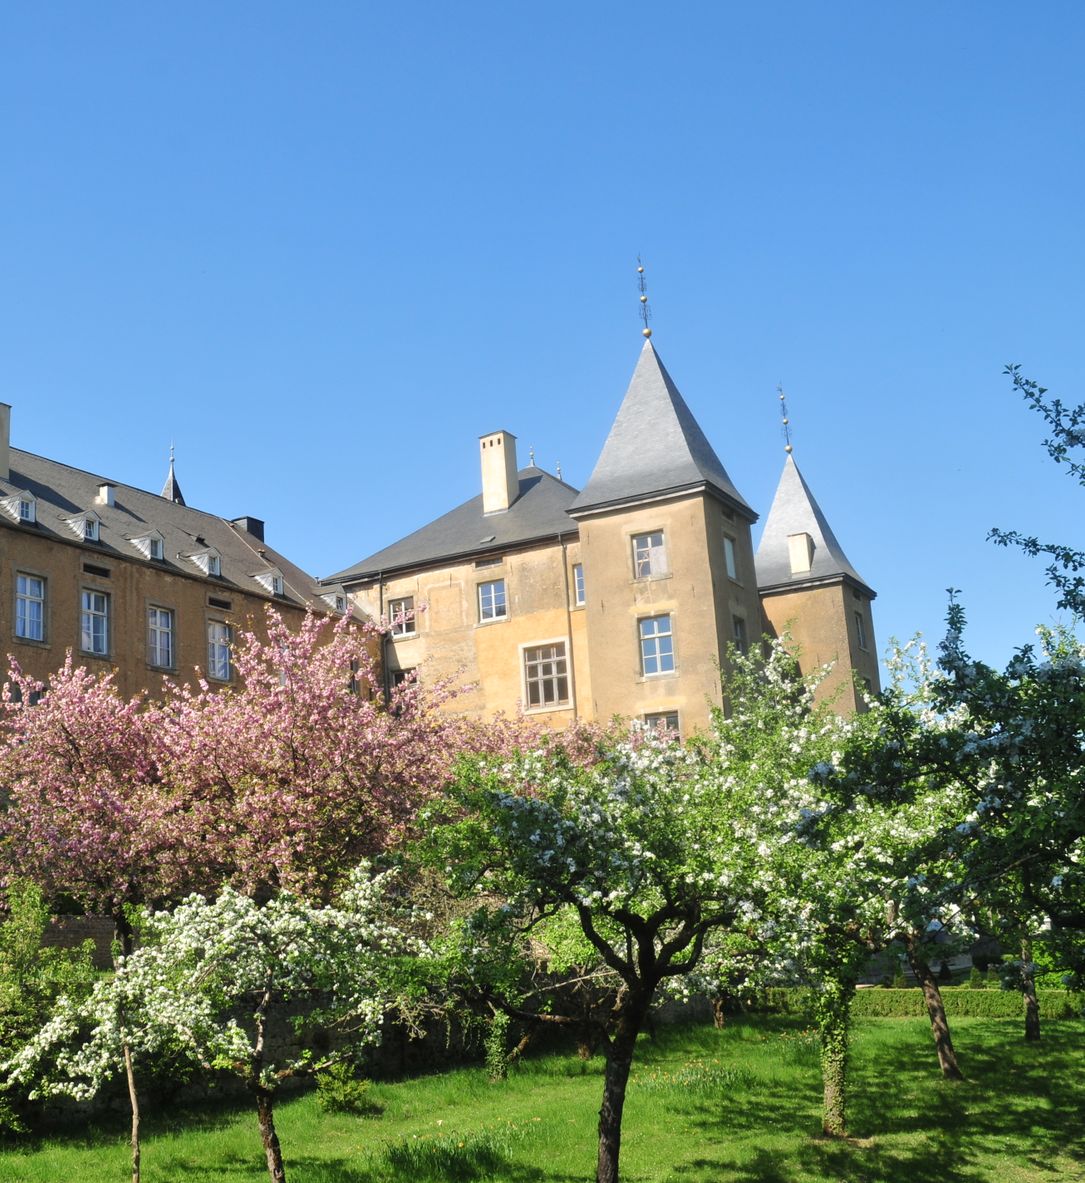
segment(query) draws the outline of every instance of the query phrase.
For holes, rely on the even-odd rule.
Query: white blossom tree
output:
[[[64,1092],[77,1097],[91,1097],[122,1065],[124,1046],[152,1054],[170,1046],[187,1053],[201,1065],[238,1075],[255,1101],[270,1180],[285,1183],[285,1169],[273,1114],[275,1091],[288,1078],[308,1075],[379,1040],[384,1014],[413,973],[412,959],[423,950],[399,925],[401,909],[391,888],[391,873],[375,875],[363,864],[333,905],[316,907],[285,891],[261,904],[229,887],[214,901],[194,894],[172,910],[148,914],[142,928],[143,943],[108,980],[100,982],[86,1005],[62,1000],[48,1025],[5,1067],[11,1080],[39,1078],[38,1093]],[[318,1053],[304,1044],[305,1031],[315,1025],[342,1035],[339,1048]]]

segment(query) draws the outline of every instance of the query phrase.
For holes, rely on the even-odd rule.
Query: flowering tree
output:
[[[78,1097],[91,1097],[119,1066],[125,1045],[152,1051],[175,1046],[206,1067],[228,1071],[241,1078],[254,1099],[271,1183],[285,1183],[285,1168],[274,1119],[274,1093],[287,1078],[311,1074],[379,1040],[383,1016],[399,989],[417,970],[399,963],[424,951],[397,926],[399,907],[388,874],[374,876],[364,864],[351,873],[347,887],[333,905],[315,907],[285,891],[260,904],[229,887],[213,902],[194,894],[173,909],[147,915],[140,947],[120,964],[114,977],[99,983],[88,1003],[63,998],[51,1021],[6,1067],[12,1080],[39,1079],[38,1092],[66,1092]],[[316,1055],[304,1043],[304,1032],[314,1025],[349,1036],[341,1048]],[[284,1027],[293,1027],[293,1041],[286,1040]]]
[[[486,750],[492,742],[486,728],[437,709],[454,693],[450,684],[414,683],[398,688],[389,709],[378,690],[377,631],[343,618],[336,624],[311,614],[294,630],[271,611],[265,640],[252,631],[241,632],[232,657],[240,681],[236,689],[176,686],[156,722],[160,773],[175,798],[204,819],[197,832],[178,835],[181,842],[197,838],[200,858],[212,862],[217,877],[248,893],[283,888],[326,898],[359,859],[379,851],[402,836],[419,806],[447,780],[457,751],[468,743]]]
[[[517,1018],[578,1026],[585,1022],[584,1011],[538,1013],[525,1007],[517,969],[544,954],[556,926],[577,939],[612,975],[617,987],[609,1010],[596,1021],[606,1064],[599,1128],[597,1181],[615,1183],[618,1174],[622,1111],[636,1041],[660,985],[695,968],[708,937],[716,928],[743,927],[753,921],[775,884],[756,847],[735,833],[757,803],[755,786],[738,783],[724,796],[716,779],[706,775],[699,752],[650,734],[635,742],[604,742],[591,765],[575,765],[561,751],[539,750],[497,762],[474,761],[463,767],[453,800],[433,812],[429,854],[456,893],[477,897],[477,908],[460,930],[457,969],[477,992]]]
[[[155,754],[156,714],[137,697],[125,702],[116,691],[111,675],[98,677],[72,666],[70,655],[46,688],[14,667],[5,686],[0,785],[7,807],[0,819],[0,852],[5,876],[33,881],[51,902],[112,918],[116,934],[115,948],[123,955],[131,951],[132,936],[127,909],[146,902],[162,901],[178,889],[190,867],[174,843],[176,811],[161,783]],[[133,1180],[139,1180],[139,1103],[131,1049],[125,1044],[125,1063],[132,1117]]]
[[[1025,937],[1041,941],[1079,982],[1085,979],[1085,795],[1082,791],[1085,762],[1085,648],[1067,631],[1039,629],[1039,647],[1022,647],[1002,673],[971,659],[964,646],[965,617],[960,605],[953,601],[939,662],[945,676],[938,689],[943,701],[968,711],[975,787],[971,812],[960,828],[959,851],[963,875],[979,897],[1004,914],[1016,917],[1017,928]],[[1026,971],[1022,983],[1029,1001],[1030,974]]]

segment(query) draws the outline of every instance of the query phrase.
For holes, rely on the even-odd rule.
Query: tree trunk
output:
[[[131,1146],[132,1183],[140,1183],[141,1175],[140,1113],[138,1092],[131,1049],[128,1039],[122,1039],[122,1052],[130,1104],[131,1122],[130,1142]],[[122,958],[126,958],[131,955],[133,943],[132,930],[127,918],[122,911],[114,914],[115,949],[119,944]],[[122,1007],[118,1007],[118,1021],[122,1031],[126,1025]],[[118,959],[114,955],[114,972],[119,967]]]
[[[940,1066],[944,1077],[953,1080],[963,1080],[954,1049],[944,1005],[939,986],[930,965],[909,940],[906,946],[906,955],[913,972],[922,987]]]
[[[280,1144],[275,1128],[273,1114],[273,1093],[257,1084],[254,1089],[261,1134],[266,1156],[269,1176],[272,1183],[284,1183],[286,1179]]]
[[[713,1016],[714,1027],[721,1030],[725,1028],[726,1022],[726,995],[722,994],[716,994],[711,997],[711,1004]]]
[[[607,1051],[603,1098],[600,1111],[597,1183],[618,1183],[621,1126],[626,1090],[637,1038],[647,1009],[639,1003],[627,1003],[622,1009],[615,1032]]]
[[[823,1133],[832,1137],[844,1137],[847,1131],[846,1119],[848,1050],[850,1006],[855,987],[853,982],[830,979],[823,983],[818,999],[817,1012],[820,1041],[820,1054],[823,1083]]]
[[[1039,1008],[1035,985],[1035,967],[1032,961],[1031,941],[1026,938],[1022,943],[1021,955],[1022,961],[1021,982],[1025,1008],[1025,1041],[1039,1041],[1041,1037]]]

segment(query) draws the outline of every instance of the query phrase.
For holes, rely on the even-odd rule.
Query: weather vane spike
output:
[[[638,264],[637,268],[640,308],[640,316],[644,324],[642,335],[647,339],[651,338],[652,331],[648,324],[651,315],[648,302],[646,278],[644,273],[645,269],[638,254]]]
[[[777,389],[781,409],[783,433],[785,440],[785,452],[790,455],[793,450],[791,442],[790,429],[790,421],[787,408],[786,399],[782,384],[778,384]]]
[[[562,480],[562,472],[560,460],[556,462],[556,474],[558,481]]]
[[[533,467],[535,466],[535,450],[532,445],[529,449],[529,458],[530,466]]]

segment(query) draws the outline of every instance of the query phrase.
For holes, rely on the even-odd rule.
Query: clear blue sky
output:
[[[222,514],[265,517],[270,543],[319,576],[351,564],[478,492],[477,435],[504,427],[575,486],[586,483],[641,346],[634,272],[638,251],[647,265],[655,345],[745,499],[765,516],[784,460],[775,385],[787,389],[797,459],[856,568],[877,591],[877,637],[940,636],[947,586],[962,588],[976,655],[999,662],[1055,611],[1039,564],[984,542],[995,523],[1080,543],[1085,495],[1041,453],[1042,429],[999,373],[1012,360],[1071,401],[1085,400],[1083,159],[1085,7],[1076,2],[832,3],[503,3],[61,3],[6,5],[0,19],[0,398],[13,404],[13,444],[140,487],[160,488],[172,439],[188,503]]]

